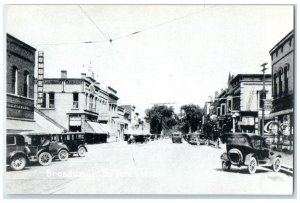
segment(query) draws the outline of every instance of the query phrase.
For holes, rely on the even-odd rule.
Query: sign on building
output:
[[[38,54],[38,70],[37,87],[37,104],[40,108],[43,102],[43,90],[44,68],[44,53],[43,51],[39,51]]]

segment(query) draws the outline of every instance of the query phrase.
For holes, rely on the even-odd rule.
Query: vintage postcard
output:
[[[294,195],[295,106],[294,101],[295,77],[295,5],[183,5],[87,5],[83,4],[55,5],[28,5],[5,5],[4,50],[5,98],[6,113],[4,138],[5,142],[3,147],[6,158],[4,193],[8,196],[22,195],[198,195],[195,197],[223,195],[272,196],[290,197]]]

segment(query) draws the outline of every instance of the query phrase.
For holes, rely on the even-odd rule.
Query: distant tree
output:
[[[160,134],[163,129],[164,132],[171,129],[177,124],[173,106],[169,107],[165,105],[155,105],[150,109],[146,109],[145,114],[146,114],[145,119],[146,121],[150,123],[150,132],[154,134]]]
[[[180,109],[182,113],[181,120],[180,118],[181,131],[184,133],[188,133],[189,131],[193,132],[197,130],[198,130],[201,125],[203,113],[204,111],[198,105],[190,104],[188,105],[182,105]]]
[[[211,139],[214,139],[214,131],[218,130],[217,129],[217,121],[212,119],[210,115],[206,115],[208,116],[205,116],[205,120],[203,126],[203,131],[205,135]]]

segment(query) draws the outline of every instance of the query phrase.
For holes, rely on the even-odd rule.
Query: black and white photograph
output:
[[[3,103],[4,127],[3,131],[4,195],[9,198],[39,195],[49,198],[65,194],[69,198],[87,195],[103,196],[108,195],[135,195],[176,197],[181,196],[211,197],[222,195],[274,198],[278,196],[290,198],[295,195],[296,129],[295,95],[296,87],[296,5],[287,4],[101,4],[7,4],[3,6],[4,25],[3,34]]]

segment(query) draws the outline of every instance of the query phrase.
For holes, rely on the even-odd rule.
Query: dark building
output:
[[[294,39],[294,31],[291,31],[271,49],[269,53],[270,53],[272,61],[272,85],[273,109],[271,115],[273,118],[274,133],[278,135],[278,147],[283,148],[292,149],[293,144],[293,134],[294,112],[293,108],[294,104]]]
[[[34,120],[34,79],[35,57],[35,53],[36,49],[28,45],[12,36],[7,33],[7,79],[6,77],[7,85],[7,118],[26,120]]]

